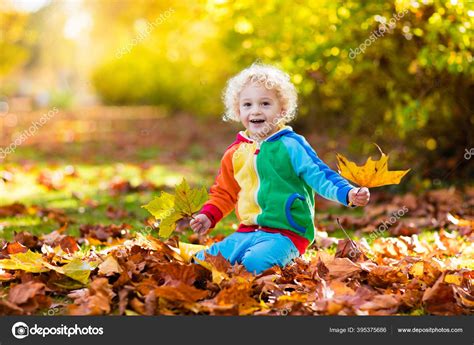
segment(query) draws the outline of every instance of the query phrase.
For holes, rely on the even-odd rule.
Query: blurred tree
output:
[[[91,50],[82,49],[81,60],[99,61],[94,67],[93,83],[102,100],[109,104],[158,104],[204,116],[218,116],[222,111],[220,96],[226,80],[238,71],[256,61],[274,64],[289,72],[300,93],[299,119],[295,125],[306,132],[326,132],[332,138],[351,137],[351,153],[364,156],[374,152],[372,141],[389,148],[395,163],[402,158],[419,165],[411,167],[425,177],[443,179],[447,176],[472,176],[473,166],[463,159],[465,151],[473,147],[472,138],[474,119],[474,76],[473,56],[474,2],[458,0],[402,0],[362,2],[322,0],[317,2],[272,0],[258,2],[247,0],[226,1],[222,0],[99,1],[83,0],[83,8],[92,14]],[[0,64],[0,70],[21,64],[31,52],[23,48],[25,18],[2,20],[3,38],[0,43],[6,52]],[[62,56],[69,56],[73,46],[61,43]],[[41,22],[50,22],[43,17],[47,10],[34,15]]]
[[[106,101],[114,103],[154,103],[204,114],[217,114],[222,108],[218,101],[225,79],[257,60],[277,65],[289,72],[300,93],[300,121],[296,124],[308,131],[325,130],[335,138],[342,129],[353,135],[352,151],[367,154],[373,153],[373,141],[401,150],[393,153],[395,162],[399,157],[418,162],[421,154],[433,169],[424,172],[425,177],[441,177],[463,159],[464,150],[473,146],[471,136],[474,120],[473,45],[474,9],[472,3],[453,0],[449,2],[434,0],[421,2],[402,0],[387,2],[288,1],[274,0],[259,2],[240,0],[236,1],[201,1],[194,5],[187,1],[171,4],[150,5],[144,1],[139,8],[134,5],[101,9],[120,19],[129,30],[136,28],[137,17],[151,21],[170,6],[174,11],[168,20],[151,32],[146,42],[139,44],[123,57],[110,59],[97,69],[95,81],[99,91]],[[122,38],[118,48],[130,42],[137,33],[136,29]],[[366,45],[364,52],[355,53],[362,43]],[[440,156],[453,159],[439,160]],[[380,28],[385,24],[383,36]]]
[[[29,57],[29,53],[28,46],[34,37],[30,32],[27,32],[26,26],[29,16],[26,14],[9,10],[7,11],[0,11],[0,76],[11,72],[23,64]]]
[[[304,2],[270,1],[258,3],[243,0],[234,2],[216,2],[210,11],[222,30],[228,31],[224,41],[237,64],[236,71],[258,59],[278,65],[290,73],[301,94],[300,114],[304,116],[300,124],[308,130],[329,130],[334,138],[342,130],[354,133],[353,152],[373,153],[373,141],[393,147],[404,147],[402,155],[410,161],[430,166],[432,170],[423,172],[426,177],[443,177],[463,161],[464,150],[473,147],[472,137],[474,118],[473,46],[474,6],[473,2],[451,1],[338,2],[332,1]],[[388,24],[396,14],[395,24],[382,35],[370,37],[384,23]],[[353,52],[366,42],[365,51],[358,54]],[[472,169],[464,169],[466,178],[472,173]],[[399,154],[395,152],[395,162]]]
[[[228,58],[228,53],[219,40],[220,30],[208,17],[205,2],[184,1],[180,2],[168,1],[153,2],[141,1],[138,7],[135,2],[121,2],[119,6],[114,2],[105,2],[95,4],[96,13],[103,20],[95,30],[110,33],[104,26],[112,26],[117,34],[114,41],[115,45],[109,52],[109,56],[95,71],[93,79],[95,86],[106,103],[121,104],[166,104],[170,109],[191,111],[202,116],[218,114],[221,110],[220,93],[226,77],[235,66]]]

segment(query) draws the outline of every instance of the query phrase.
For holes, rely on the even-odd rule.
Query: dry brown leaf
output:
[[[89,288],[71,293],[68,296],[75,299],[73,304],[68,306],[69,314],[72,315],[98,315],[109,314],[111,310],[111,301],[115,294],[112,290],[111,286],[106,278],[98,278],[93,280]]]

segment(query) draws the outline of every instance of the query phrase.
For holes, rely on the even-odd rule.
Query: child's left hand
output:
[[[353,205],[359,206],[363,206],[367,205],[370,199],[370,194],[369,189],[365,187],[360,187],[362,188],[354,188],[349,191],[349,195],[348,196],[349,202]]]

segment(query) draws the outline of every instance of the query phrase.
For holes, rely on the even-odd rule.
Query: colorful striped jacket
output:
[[[302,254],[314,240],[315,235],[314,218],[314,191],[328,199],[348,206],[348,192],[354,187],[337,173],[329,168],[318,156],[302,135],[296,134],[290,126],[285,126],[260,143],[253,141],[242,131],[238,133],[237,138],[226,150],[221,161],[221,167],[214,183],[210,190],[210,198],[200,212],[206,214],[211,221],[212,227],[235,208],[236,214],[241,224],[237,231],[246,232],[258,229],[270,232],[278,232],[290,238]]]

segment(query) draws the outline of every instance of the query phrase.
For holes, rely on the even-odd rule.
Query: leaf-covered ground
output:
[[[366,208],[348,209],[317,198],[316,224],[319,230],[316,241],[303,257],[283,269],[275,267],[257,276],[250,275],[241,265],[230,266],[222,257],[209,257],[202,265],[189,263],[188,255],[181,255],[179,242],[207,245],[222,239],[237,228],[235,215],[228,217],[208,236],[200,237],[192,233],[183,221],[171,239],[159,240],[154,221],[142,207],[161,191],[169,191],[184,177],[194,186],[209,186],[218,168],[219,147],[224,149],[229,137],[224,135],[217,141],[195,143],[201,129],[196,123],[182,139],[154,143],[152,137],[141,134],[141,142],[119,135],[117,141],[54,144],[19,147],[0,169],[0,314],[73,315],[123,314],[130,315],[189,315],[200,314],[223,315],[374,315],[472,314],[474,310],[474,270],[473,221],[474,189],[450,187],[395,195],[383,190],[373,190],[371,203]],[[167,125],[154,129],[166,136]]]

